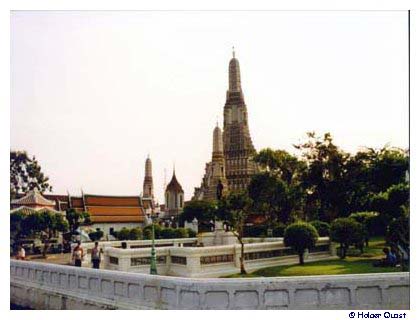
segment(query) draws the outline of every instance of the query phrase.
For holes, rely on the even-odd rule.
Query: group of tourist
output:
[[[82,267],[82,262],[84,258],[85,254],[80,242],[78,240],[77,244],[72,253],[72,259],[74,266],[78,267]],[[91,258],[92,266],[95,270],[100,268],[101,255],[102,253],[100,248],[99,247],[98,242],[95,242],[95,245],[91,252]]]
[[[80,241],[78,241],[77,244],[73,250],[72,255],[72,263],[77,267],[81,267],[82,265],[82,261],[84,260],[85,254]],[[91,252],[91,258],[92,266],[95,270],[100,268],[100,264],[102,252],[97,241],[96,243],[95,241],[95,245]],[[19,260],[26,260],[26,252],[23,246],[19,246],[17,250],[16,259]]]

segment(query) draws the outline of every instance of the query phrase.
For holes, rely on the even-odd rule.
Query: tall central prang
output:
[[[249,130],[247,108],[245,103],[241,85],[241,79],[239,62],[235,55],[235,51],[233,51],[233,57],[230,61],[229,66],[229,88],[227,92],[226,102],[224,108],[224,125],[223,136],[224,152],[226,164],[226,175],[229,191],[240,191],[246,189],[252,176],[257,172],[257,165],[252,161],[252,157],[255,153],[255,149],[252,142]]]

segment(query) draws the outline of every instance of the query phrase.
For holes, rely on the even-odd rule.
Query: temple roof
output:
[[[27,206],[38,206],[55,207],[55,202],[47,199],[44,197],[42,195],[38,189],[34,189],[34,190],[29,191],[26,195],[18,199],[11,200],[11,204],[14,206],[18,205]]]
[[[77,211],[85,211],[89,212],[92,223],[111,223],[134,222],[139,223],[143,221],[145,214],[140,196],[117,196],[84,194],[80,197],[74,197],[67,195],[47,195],[44,197],[38,192],[33,192],[10,202],[15,207],[20,207],[11,211],[12,212],[19,210],[29,214],[47,209],[50,211],[59,213],[54,208],[64,210],[71,207]],[[46,206],[49,208],[41,208],[39,209],[31,208],[35,200],[37,207]]]
[[[20,206],[20,207],[13,209],[10,212],[11,214],[17,212],[22,212],[23,214],[27,214],[27,215],[35,213],[40,213],[47,212],[59,214],[64,214],[63,212],[57,211],[53,209],[49,208],[46,207],[37,209],[30,207],[24,206]]]
[[[180,184],[177,180],[175,173],[175,171],[174,169],[172,178],[171,180],[167,186],[166,189],[166,191],[173,191],[179,193],[184,192],[181,185]]]
[[[139,196],[114,196],[94,195],[84,195],[84,202],[86,206],[106,206],[129,207],[141,207],[141,200]]]

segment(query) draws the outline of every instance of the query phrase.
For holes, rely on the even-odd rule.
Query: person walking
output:
[[[100,268],[101,254],[101,250],[98,245],[98,242],[95,242],[95,245],[93,249],[92,248],[91,257],[92,265],[94,269],[98,269]]]
[[[17,259],[20,260],[25,260],[26,254],[25,249],[21,246],[18,247],[17,255]]]
[[[82,242],[78,241],[76,247],[74,248],[72,256],[74,261],[74,265],[77,267],[81,267],[82,265],[82,261],[84,254],[82,246],[81,248],[81,243]]]

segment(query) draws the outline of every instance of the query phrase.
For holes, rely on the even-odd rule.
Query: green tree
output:
[[[395,246],[401,246],[409,254],[409,245],[410,241],[409,234],[409,215],[405,215],[393,220],[389,225],[386,234],[386,239],[389,244]]]
[[[366,248],[369,244],[369,240],[371,236],[375,235],[375,231],[377,227],[375,224],[379,221],[375,218],[377,218],[378,214],[377,212],[357,212],[350,214],[349,218],[353,219],[358,222],[361,223],[364,229]]]
[[[87,212],[81,212],[72,208],[66,210],[66,218],[68,222],[70,227],[70,232],[75,233],[78,228],[83,225],[87,225],[91,224],[90,214]]]
[[[283,150],[274,150],[267,148],[262,150],[254,156],[254,160],[263,170],[263,172],[254,176],[248,188],[249,194],[254,204],[254,210],[265,214],[269,220],[271,224],[276,221],[284,223],[289,223],[295,219],[293,213],[301,213],[305,194],[302,185],[302,176],[306,169],[306,164],[293,155]]]
[[[302,266],[304,263],[304,254],[305,250],[309,249],[315,246],[315,244],[319,236],[317,231],[314,226],[308,223],[302,222],[298,222],[290,225],[286,228],[284,237],[284,241],[285,245],[290,247],[298,253],[299,257],[299,262]]]
[[[405,182],[409,167],[409,159],[408,152],[402,149],[386,146],[380,149],[365,148],[349,158],[345,166],[345,179],[347,187],[347,207],[344,208],[346,212],[359,212],[373,210],[369,207],[371,196],[384,192],[393,185],[397,185]]]
[[[282,181],[276,177],[266,172],[260,173],[253,176],[249,185],[248,188],[249,195],[253,202],[253,211],[261,213],[265,215],[270,224],[272,224],[276,221],[280,221],[286,224],[290,219],[291,207],[288,202],[287,185]]]
[[[307,195],[305,207],[312,219],[318,219],[322,221],[329,222],[341,215],[345,215],[342,208],[346,206],[347,198],[347,190],[346,181],[344,177],[346,163],[350,155],[342,151],[333,143],[333,139],[330,133],[325,133],[323,137],[316,136],[315,132],[307,132],[308,141],[295,146],[302,154],[303,158],[307,162],[308,168],[304,173],[302,179],[302,183]]]
[[[288,185],[299,184],[301,175],[306,169],[306,164],[295,156],[284,150],[274,150],[267,148],[262,150],[253,157],[254,161],[266,172],[268,172],[284,181]]]
[[[44,245],[43,256],[45,257],[48,251],[50,239],[57,235],[57,232],[66,232],[69,228],[68,222],[64,219],[63,215],[59,213],[55,213],[48,210],[44,210],[44,211],[33,213],[26,216],[21,222],[21,227],[24,231],[26,235],[33,235],[41,233],[42,240],[44,241]]]
[[[25,230],[23,228],[22,223],[26,216],[23,212],[19,211],[10,214],[10,238],[16,240],[20,238],[24,235]]]
[[[41,192],[52,191],[52,187],[49,183],[49,178],[42,172],[41,167],[35,157],[30,158],[26,151],[10,151],[10,198],[15,199],[18,193],[25,193],[36,188]]]
[[[331,224],[331,240],[340,243],[340,258],[343,259],[346,257],[348,248],[354,244],[360,244],[364,237],[362,225],[353,219],[347,218],[336,218]]]
[[[246,274],[244,262],[244,249],[243,234],[245,222],[249,215],[252,204],[252,200],[251,200],[246,192],[237,192],[228,194],[228,196],[221,199],[220,204],[221,210],[219,210],[219,218],[226,220],[232,225],[235,232],[234,233],[238,240],[241,246],[240,266],[240,270],[241,274]]]
[[[185,205],[180,217],[181,221],[186,221],[191,222],[195,217],[199,222],[205,221],[209,221],[215,218],[217,203],[213,201],[194,200],[190,201]]]

